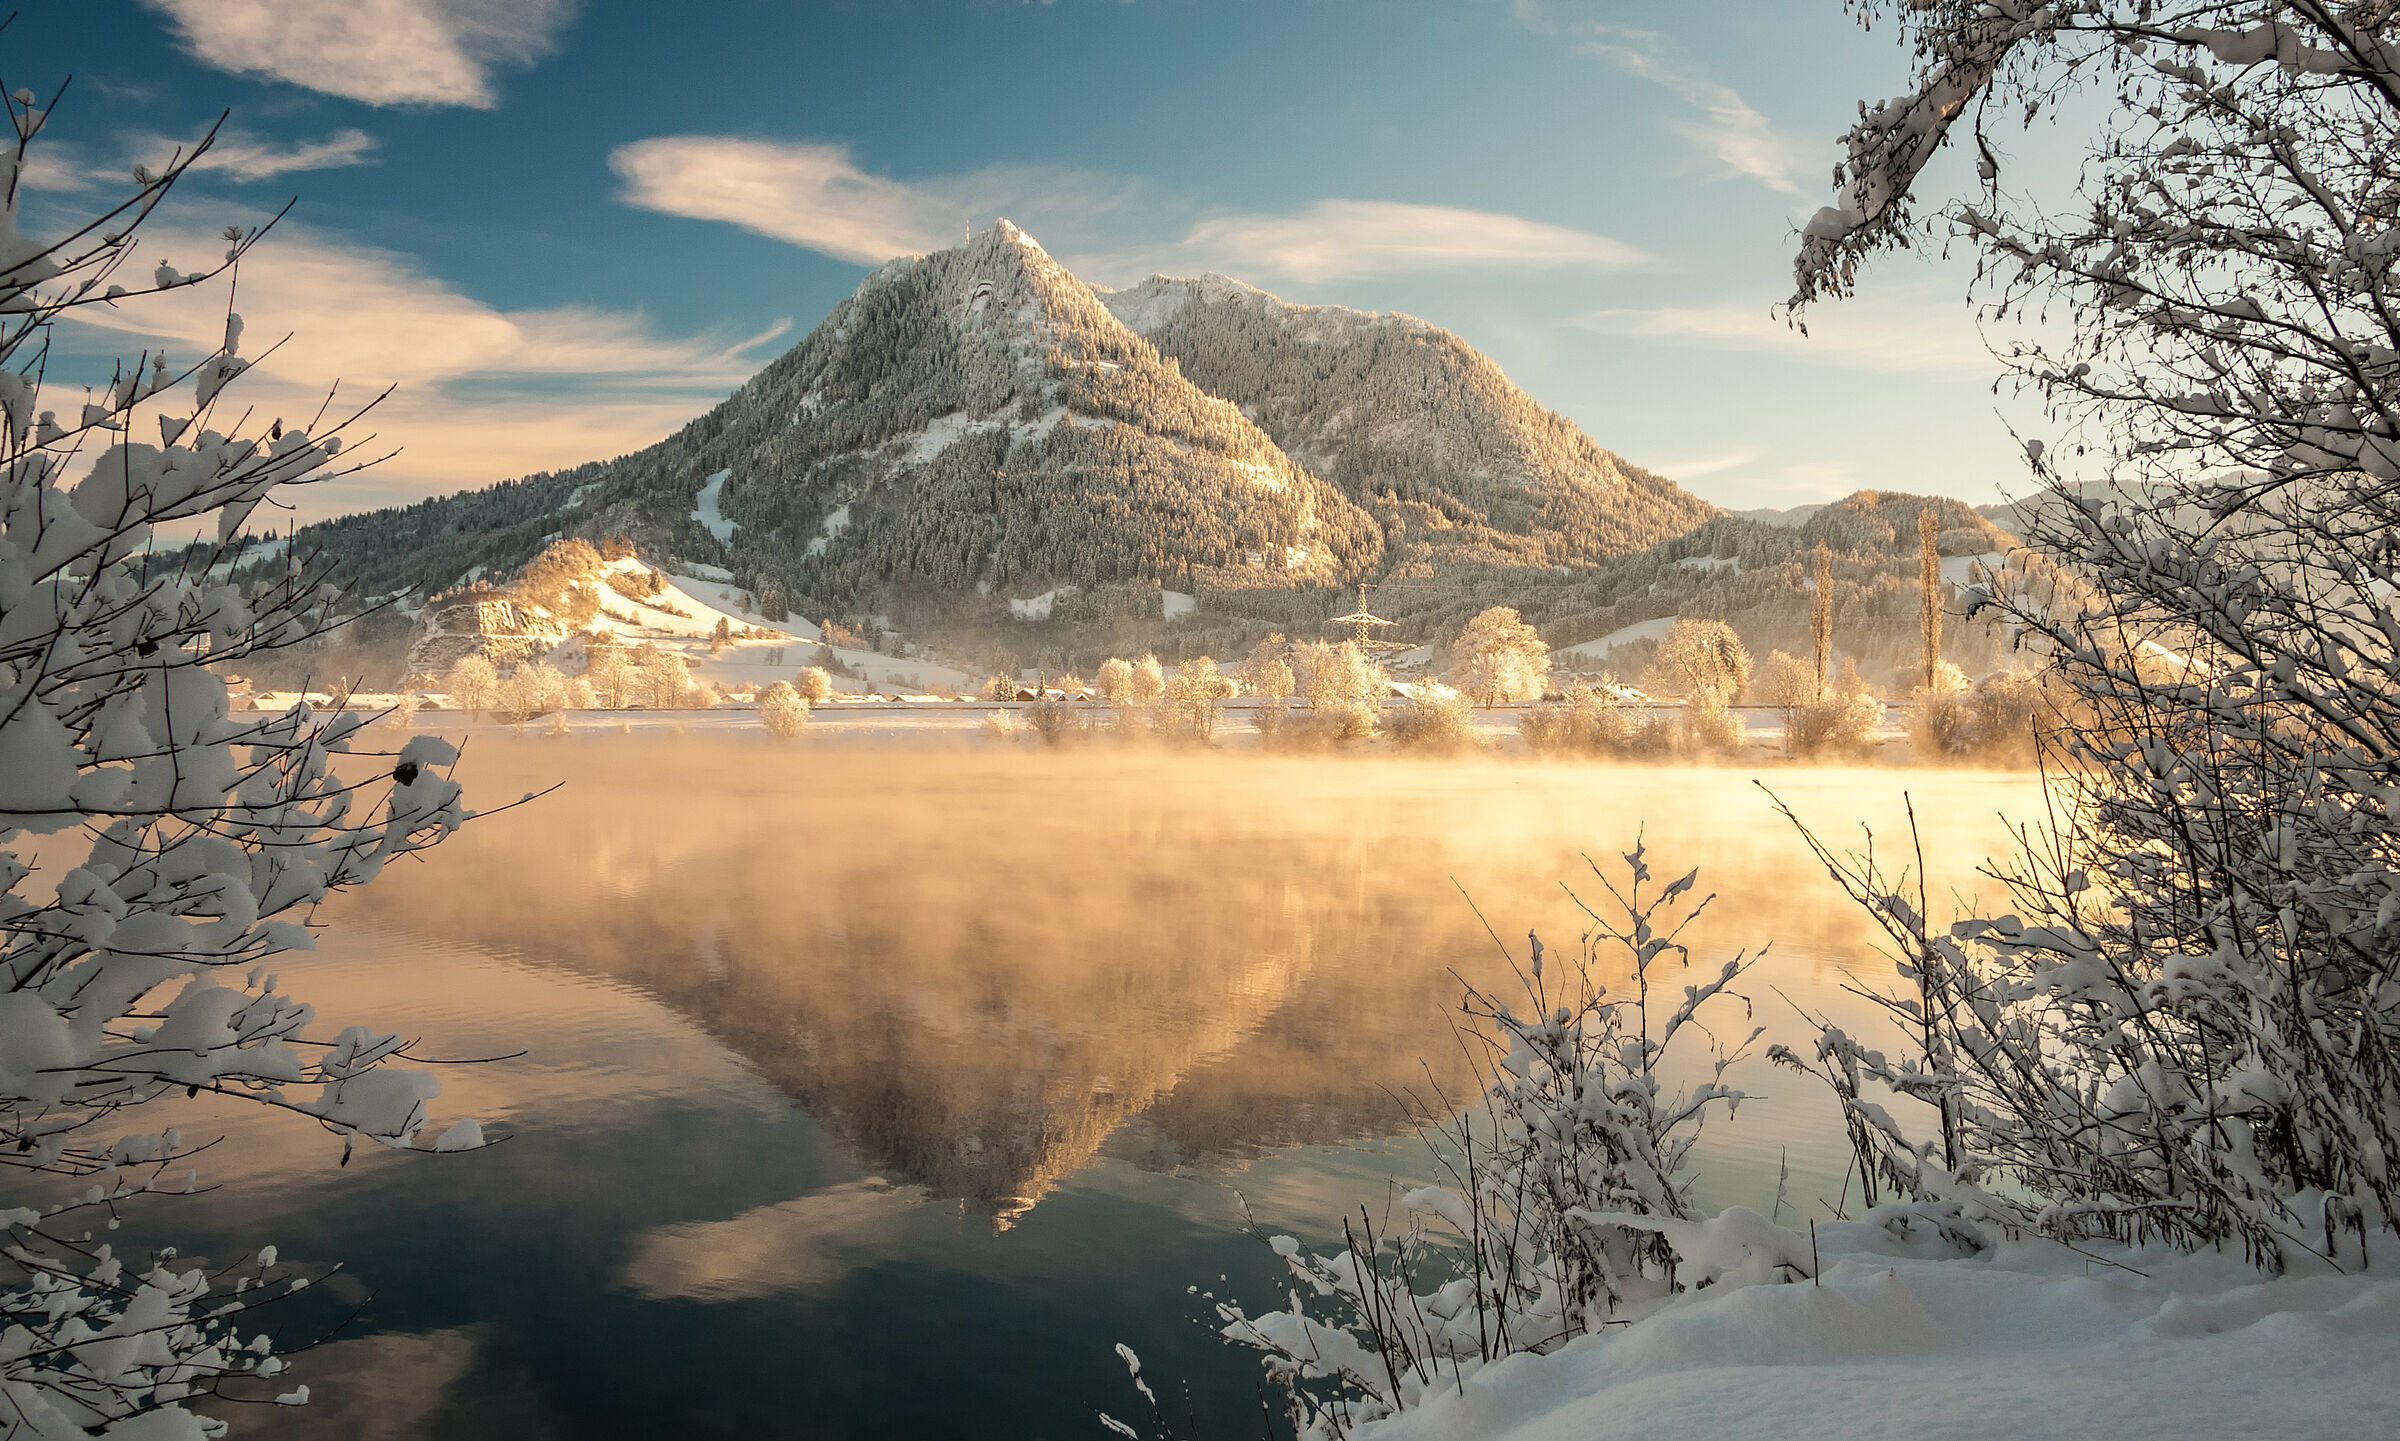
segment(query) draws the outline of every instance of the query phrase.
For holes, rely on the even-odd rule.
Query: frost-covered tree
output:
[[[2063,0],[2051,3],[1864,4],[1907,39],[1916,72],[1899,98],[1861,113],[1839,172],[1839,199],[1809,222],[1797,264],[1801,303],[1847,293],[1864,258],[1946,228],[1976,248],[1987,313],[2044,311],[2054,327],[2005,358],[2045,411],[2025,453],[2052,493],[2031,508],[2029,539],[2089,587],[2074,605],[1986,582],[1970,603],[2003,616],[2054,668],[2080,726],[2059,756],[2080,801],[2058,847],[2022,861],[2011,914],[1939,931],[1870,863],[1842,867],[1910,955],[1915,1056],[1890,1061],[1829,1030],[1815,1061],[1851,1102],[1869,1173],[1904,1192],[2066,1234],[2237,1246],[2269,1266],[2311,1251],[2347,1265],[2400,1210],[2400,864],[2391,809],[2400,790],[2400,44],[2400,7],[2387,0]],[[2036,112],[2099,117],[2072,192],[2016,176],[2001,136]],[[1862,1076],[1929,1103],[1928,1128],[1909,1135],[1856,1100]],[[1978,152],[1972,194],[1933,195],[1927,162],[1954,135]]]
[[[635,693],[641,704],[650,709],[672,709],[684,706],[690,701],[693,688],[688,661],[681,653],[667,650],[650,642],[634,648],[633,663]]]
[[[1163,666],[1154,654],[1145,654],[1130,668],[1130,699],[1134,704],[1146,706],[1156,704],[1164,694],[1166,682]]]
[[[1278,707],[1295,693],[1295,676],[1285,657],[1290,645],[1281,633],[1274,633],[1259,642],[1244,661],[1238,674],[1243,693],[1277,703]]]
[[[46,240],[21,233],[15,201],[49,107],[24,89],[2,101],[13,132],[0,146],[0,716],[0,1153],[10,1179],[0,1213],[0,1436],[199,1438],[225,1429],[189,1409],[211,1396],[304,1403],[252,1310],[308,1284],[264,1250],[203,1265],[115,1251],[102,1223],[155,1195],[189,1189],[196,1143],[176,1126],[176,1101],[203,1093],[293,1116],[354,1143],[448,1151],[482,1144],[473,1120],[426,1137],[433,1076],[386,1063],[408,1058],[402,1038],[362,1024],[332,1029],[276,983],[274,957],[311,946],[304,920],[327,895],[443,838],[465,819],[447,742],[417,735],[394,754],[361,750],[370,712],[231,712],[217,665],[242,663],[326,634],[338,594],[298,555],[254,567],[235,585],[246,521],[280,487],[330,475],[352,414],[295,424],[253,418],[226,390],[245,370],[242,318],[228,312],[221,343],[193,362],[150,351],[90,378],[62,382],[53,329],[89,305],[139,309],[150,297],[231,276],[262,231],[228,228],[221,256],[184,270],[139,243],[141,228],[208,147],[206,138],[156,172],[137,167],[125,198]]]
[[[1784,727],[1787,751],[1794,749],[1796,725],[1801,712],[1816,701],[1823,682],[1809,664],[1779,649],[1771,652],[1757,675],[1756,689],[1764,701],[1778,710]]]
[[[771,735],[779,739],[790,739],[799,735],[806,726],[809,716],[809,706],[798,690],[788,682],[775,681],[758,695],[757,708],[761,724]]]
[[[802,669],[795,678],[795,687],[802,700],[811,706],[827,703],[833,691],[830,675],[821,667],[811,666]]]
[[[1203,656],[1182,663],[1173,677],[1166,680],[1159,707],[1161,732],[1169,737],[1205,744],[1213,739],[1228,686],[1214,659]]]
[[[1712,693],[1727,704],[1737,701],[1750,684],[1752,665],[1751,655],[1731,628],[1721,621],[1686,618],[1675,620],[1662,640],[1652,666],[1663,688],[1693,699]]]
[[[1532,625],[1525,623],[1515,609],[1496,605],[1479,613],[1468,622],[1451,646],[1448,678],[1460,690],[1482,706],[1539,698],[1548,683],[1550,671],[1549,650]]]
[[[444,690],[453,708],[467,711],[478,718],[499,699],[501,679],[491,661],[480,652],[471,652],[452,664],[443,681]]]
[[[613,643],[604,645],[593,644],[588,650],[582,680],[589,686],[596,706],[606,709],[622,709],[637,695],[638,673],[628,647]]]

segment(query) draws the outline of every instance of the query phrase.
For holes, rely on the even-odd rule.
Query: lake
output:
[[[345,1269],[284,1315],[286,1344],[372,1302],[293,1373],[316,1392],[308,1408],[241,1408],[236,1434],[261,1437],[1099,1437],[1095,1411],[1138,1409],[1111,1346],[1124,1341],[1204,1438],[1258,1434],[1257,1360],[1215,1340],[1204,1291],[1274,1305],[1281,1267],[1243,1222],[1324,1242],[1347,1207],[1387,1205],[1391,1179],[1428,1173],[1403,1098],[1472,1088],[1450,1027],[1461,979],[1497,985],[1533,927],[1563,956],[1605,894],[1584,857],[1609,867],[1642,836],[1663,879],[1696,865],[1717,902],[1694,932],[1697,980],[1741,947],[1773,946],[1744,989],[1769,1040],[1804,1036],[1794,1005],[1861,1016],[1844,984],[1888,981],[1869,922],[1847,905],[1745,770],[997,747],[893,750],[775,745],[755,736],[475,740],[458,772],[479,807],[561,783],[324,909],[320,952],[280,964],[284,987],[328,1018],[406,1032],[441,1057],[526,1056],[444,1069],[434,1123],[473,1113],[506,1143],[469,1155],[358,1154],[298,1125],[239,1116],[198,1164],[219,1190],[137,1213],[127,1239],[172,1235],[194,1255],[276,1242],[288,1263]],[[1976,868],[2042,800],[2031,776],[1779,767],[1757,772],[1837,844],[1904,837],[1903,789],[1913,792],[1937,895],[1977,886]],[[1757,1059],[1733,1073],[1756,1093],[1700,1147],[1702,1198],[1769,1208],[1785,1166],[1789,1204],[1813,1215],[1840,1201],[1845,1160],[1830,1099]]]

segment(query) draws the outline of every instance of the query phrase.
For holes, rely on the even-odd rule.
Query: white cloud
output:
[[[398,458],[349,482],[288,496],[311,517],[404,500],[620,454],[653,443],[727,394],[757,369],[755,350],[786,332],[785,322],[754,336],[659,336],[639,315],[574,307],[504,311],[462,294],[392,252],[356,245],[286,223],[243,261],[236,308],[245,316],[244,356],[264,359],[220,401],[298,423],[315,414],[336,381],[341,389],[333,411],[343,414],[390,385],[399,388],[364,421],[379,449],[400,448]],[[114,333],[69,337],[76,352],[164,344],[172,361],[189,364],[208,352],[222,332],[226,297],[219,282],[110,309],[93,306],[74,312],[88,326]],[[225,242],[198,234],[148,233],[134,272],[180,257],[189,263],[215,254]]]
[[[377,105],[421,104],[492,108],[491,71],[498,66],[528,63],[546,52],[573,11],[572,0],[145,0],[170,18],[186,50],[202,62],[229,72],[269,77],[320,92]]]
[[[1280,276],[1304,282],[1463,269],[1621,268],[1647,259],[1632,245],[1594,233],[1506,214],[1445,206],[1329,198],[1291,214],[1244,213],[1204,219],[1172,246],[1096,258],[1094,269],[1132,279],[1127,267],[1140,271],[1213,269],[1244,276]]]
[[[1663,87],[1682,101],[1691,113],[1668,120],[1668,126],[1730,175],[1750,178],[1778,192],[1797,197],[1805,192],[1795,176],[1806,168],[1810,148],[1779,131],[1732,88],[1695,72],[1669,58],[1661,36],[1624,27],[1598,26],[1579,50],[1606,60],[1630,74]]]
[[[861,172],[842,147],[822,144],[788,144],[720,137],[660,137],[618,147],[610,163],[624,183],[623,200],[642,208],[699,219],[722,221],[840,259],[874,265],[897,255],[936,249],[957,231],[939,197],[903,183]]]
[[[1594,233],[1505,214],[1435,205],[1330,198],[1293,213],[1234,213],[1199,220],[1176,242],[1111,246],[1103,230],[1123,231],[1125,213],[1173,211],[1139,184],[1052,167],[1002,167],[908,183],[865,173],[840,146],[684,135],[625,144],[611,157],[629,203],[660,212],[729,223],[837,258],[869,264],[954,244],[968,219],[1008,214],[1092,279],[1138,280],[1158,270],[1218,269],[1245,275],[1315,281],[1468,268],[1606,268],[1639,263],[1644,257],[1634,246]]]
[[[1808,311],[1806,334],[1791,326],[1764,300],[1598,310],[1575,318],[1574,324],[1600,332],[1691,347],[1772,355],[1866,371],[1992,377],[2000,370],[1962,294],[1935,286],[1894,284]]]

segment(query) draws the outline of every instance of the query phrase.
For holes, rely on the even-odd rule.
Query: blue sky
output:
[[[1787,289],[1793,226],[1823,201],[1836,140],[1860,100],[1899,88],[1907,59],[1886,33],[1861,34],[1830,0],[1676,6],[1507,0],[714,0],[32,0],[0,46],[9,88],[75,78],[26,183],[29,230],[81,211],[230,109],[226,137],[153,231],[149,255],[206,255],[214,231],[298,199],[289,220],[244,266],[240,304],[253,338],[292,337],[246,384],[262,409],[301,414],[337,378],[345,395],[399,385],[376,425],[394,460],[310,497],[311,514],[392,502],[637,449],[700,412],[823,317],[880,258],[935,246],[1005,213],[1088,280],[1123,286],[1156,271],[1232,273],[1295,301],[1403,310],[1455,330],[1605,445],[1727,506],[1792,505],[1875,486],[1991,499],[2021,483],[1956,261],[1900,259],[1875,272],[1863,298],[1817,314],[1804,340],[1770,314]],[[198,353],[224,305],[222,292],[131,310],[68,348],[115,351],[155,340]]]

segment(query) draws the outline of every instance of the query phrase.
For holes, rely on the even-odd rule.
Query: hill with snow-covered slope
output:
[[[660,570],[631,555],[605,561],[588,574],[569,577],[539,597],[523,585],[509,590],[478,587],[436,599],[418,614],[403,669],[410,675],[434,681],[463,655],[479,652],[503,670],[529,662],[546,662],[570,676],[583,673],[594,647],[654,647],[681,656],[693,677],[724,691],[752,692],[777,680],[790,680],[801,666],[828,659],[856,681],[884,689],[969,686],[972,677],[918,655],[889,656],[864,647],[825,645],[825,629],[793,614],[771,619],[759,608],[757,595],[732,585],[728,571],[698,566],[706,574],[681,574]]]
[[[1010,615],[1006,602],[1069,587],[1103,605],[1112,586],[1145,593],[1155,613],[1158,590],[1323,588],[1376,567],[1382,546],[1377,525],[1333,486],[1296,465],[1239,409],[1189,383],[1026,234],[1004,222],[969,245],[881,266],[806,339],[713,410],[654,447],[618,459],[460,497],[314,528],[301,540],[326,549],[369,592],[455,585],[473,564],[503,575],[555,534],[625,535],[663,562],[696,561],[725,567],[773,613],[781,606],[852,615],[937,598],[945,610]]]
[[[798,610],[936,640],[987,665],[1085,660],[1102,647],[1234,651],[1271,629],[1310,634],[1349,605],[1356,582],[1406,581],[1390,598],[1416,630],[1431,630],[1692,527],[1715,509],[1609,453],[1514,388],[1491,362],[1448,333],[1409,318],[1288,305],[1231,281],[1157,282],[1103,299],[1005,221],[967,245],[881,266],[811,334],[712,411],[656,445],[627,456],[309,528],[298,538],[369,595],[430,594],[476,578],[503,579],[558,536],[624,536],[661,566],[720,566],[772,616]]]
[[[1833,561],[1835,654],[1856,659],[1869,680],[1905,690],[1920,663],[1920,512],[1930,506],[1936,515],[1941,576],[1953,610],[1975,567],[2021,569],[2031,562],[2015,538],[1962,502],[1941,498],[1864,490],[1791,519],[1724,516],[1570,585],[1540,617],[1543,633],[1569,667],[1637,673],[1675,616],[1726,620],[1758,658],[1776,649],[1809,656],[1815,550],[1822,542]],[[1944,627],[1944,656],[1975,676],[2007,662],[2007,638],[1996,625],[1954,617]]]
[[[1636,552],[1699,524],[1720,512],[1667,480],[1623,461],[1510,382],[1499,366],[1452,333],[1408,315],[1293,304],[1239,281],[1213,274],[1194,280],[1161,276],[1103,297],[1109,309],[1202,387],[1241,406],[1294,460],[1332,481],[1378,519],[1394,568],[1410,572],[1451,564],[1584,565]]]

